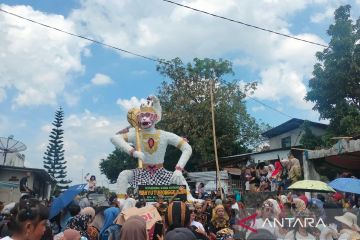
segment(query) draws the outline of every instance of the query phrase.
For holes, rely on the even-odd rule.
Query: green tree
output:
[[[127,169],[133,169],[137,167],[137,160],[131,157],[127,154],[118,149],[115,149],[106,159],[102,159],[99,165],[101,173],[104,174],[111,183],[115,183],[117,179],[120,172]]]
[[[307,121],[305,121],[301,127],[302,131],[304,131],[304,133],[301,139],[300,140],[300,144],[301,144],[303,148],[311,150],[313,150],[320,147],[324,144],[321,137],[317,136],[313,134],[310,128],[309,122]]]
[[[55,119],[52,124],[54,126],[49,136],[49,143],[46,151],[44,154],[44,167],[47,171],[56,181],[58,189],[68,189],[68,184],[72,182],[66,179],[67,174],[66,169],[66,163],[68,163],[64,160],[63,137],[64,131],[62,127],[64,117],[64,113],[61,107],[55,112]]]
[[[351,5],[346,5],[338,8],[335,12],[335,23],[330,25],[327,32],[331,39],[328,47],[321,52],[317,52],[316,55],[318,61],[314,66],[313,74],[314,76],[309,82],[309,90],[305,98],[308,101],[315,103],[313,109],[319,111],[321,119],[330,119],[330,125],[329,132],[333,135],[351,135],[360,133],[360,99],[360,18],[354,24],[350,16]]]
[[[234,75],[232,69],[232,65],[230,61],[209,59],[199,59],[195,58],[192,63],[184,64],[178,57],[157,66],[157,70],[170,81],[164,81],[159,88],[158,94],[162,107],[163,116],[162,120],[159,124],[159,128],[176,133],[187,138],[193,149],[193,154],[187,169],[194,169],[189,167],[198,164],[199,160],[208,161],[214,159],[213,148],[212,127],[210,105],[210,81],[214,81],[215,117],[216,131],[218,151],[219,156],[224,156],[246,152],[255,147],[262,141],[261,134],[261,128],[257,122],[247,112],[244,99],[246,92],[255,89],[256,84],[246,85],[244,92],[240,90],[239,83],[237,80],[229,81],[228,76]],[[176,164],[179,152],[170,148],[165,163],[172,166]]]

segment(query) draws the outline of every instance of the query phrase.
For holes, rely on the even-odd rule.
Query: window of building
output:
[[[287,136],[289,137],[282,138],[281,141],[281,147],[283,148],[287,148],[291,147],[291,136]]]

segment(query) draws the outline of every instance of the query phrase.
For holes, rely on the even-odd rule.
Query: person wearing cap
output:
[[[347,212],[343,214],[345,215],[339,216],[335,216],[335,219],[341,223],[341,226],[340,235],[338,239],[339,240],[349,240],[360,239],[360,233],[359,235],[360,230],[359,226],[357,224],[357,216],[354,214],[350,212]]]

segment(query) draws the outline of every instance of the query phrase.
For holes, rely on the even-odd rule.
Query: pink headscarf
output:
[[[80,232],[73,229],[66,229],[63,234],[64,234],[63,236],[63,240],[80,240],[81,237]]]

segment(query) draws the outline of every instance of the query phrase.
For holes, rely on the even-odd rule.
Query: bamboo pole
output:
[[[141,152],[141,148],[140,135],[140,131],[139,126],[137,126],[135,127],[136,133],[136,145],[137,151]],[[138,168],[143,168],[143,159],[139,158],[138,161]]]
[[[220,193],[221,199],[223,199],[223,195],[221,186],[220,175],[218,158],[217,149],[216,135],[215,122],[214,104],[213,89],[213,80],[210,80],[210,89],[211,105],[212,123],[213,141],[214,147],[214,151],[216,166],[216,172],[217,180],[216,178],[217,184],[216,184],[219,191],[220,188]]]

